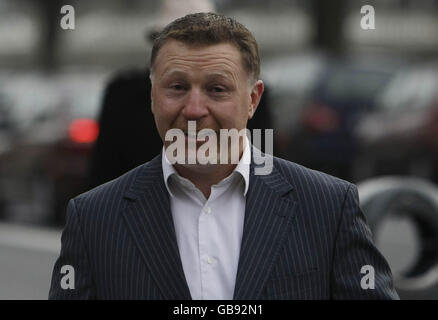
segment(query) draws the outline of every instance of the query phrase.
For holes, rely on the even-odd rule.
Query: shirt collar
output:
[[[251,157],[250,148],[250,143],[247,137],[245,135],[245,145],[243,153],[241,158],[239,162],[231,174],[232,176],[236,172],[240,174],[244,181],[245,186],[243,195],[246,196],[249,186],[249,178]],[[180,176],[172,165],[167,158],[164,145],[163,147],[162,154],[162,166],[163,174],[165,185],[170,195],[173,197],[175,195],[171,191],[168,184],[169,178],[173,175]]]

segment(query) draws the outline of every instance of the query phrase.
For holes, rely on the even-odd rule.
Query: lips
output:
[[[184,134],[186,137],[186,138],[199,140],[201,141],[205,141],[205,138],[209,136],[210,134],[210,133],[205,131],[201,132],[202,130],[196,132],[196,133],[191,131],[183,130]],[[215,134],[217,135],[216,131]]]

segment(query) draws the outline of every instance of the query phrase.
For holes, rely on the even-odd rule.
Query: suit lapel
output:
[[[250,178],[249,188],[247,193],[245,217],[241,248],[234,295],[234,299],[239,300],[249,300],[256,299],[260,296],[265,283],[270,275],[271,269],[279,253],[296,208],[296,202],[288,195],[292,188],[274,166],[272,173],[268,175],[254,175],[254,161],[251,161]],[[254,152],[252,156],[256,156]]]
[[[125,195],[127,202],[123,215],[126,223],[144,260],[161,291],[165,299],[180,300],[191,299],[190,292],[185,278],[175,234],[167,190],[164,184],[160,154],[144,166]],[[286,232],[294,214],[296,204],[288,194],[292,190],[292,186],[285,180],[275,167],[270,175],[254,175],[254,161],[251,161],[249,189],[247,195],[244,228],[234,294],[234,299],[243,300],[257,299],[261,294],[263,287],[269,276],[273,263],[280,251]]]
[[[182,300],[191,299],[190,292],[185,278],[177,243],[167,190],[164,183],[161,162],[161,154],[145,165],[128,192],[125,196],[128,202],[124,211],[124,217],[133,238],[152,276],[159,287],[165,299],[180,299]]]

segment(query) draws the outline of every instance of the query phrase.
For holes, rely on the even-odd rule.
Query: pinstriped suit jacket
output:
[[[372,243],[372,236],[358,204],[357,188],[350,183],[278,158],[274,157],[272,174],[264,175],[254,175],[254,160],[251,165],[249,189],[247,195],[243,235],[234,295],[234,299],[397,299],[398,295],[393,288],[392,277],[388,264]],[[151,161],[132,170],[119,178],[98,187],[71,200],[68,207],[66,225],[62,235],[62,246],[60,255],[54,266],[49,299],[191,299],[181,263],[170,208],[169,196],[164,183],[160,155]],[[375,289],[362,289],[361,280],[365,275],[360,272],[363,265],[371,265],[375,271]],[[74,269],[74,289],[63,289],[61,285],[62,277],[73,274],[61,274],[62,265],[71,265]]]

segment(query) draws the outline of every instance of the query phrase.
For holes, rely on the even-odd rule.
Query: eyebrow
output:
[[[207,77],[207,78],[211,79],[212,78],[218,77],[223,78],[227,80],[233,80],[234,78],[234,77],[230,72],[226,71],[221,72],[217,71],[215,71],[213,72],[208,74]]]
[[[206,76],[207,78],[211,78],[220,77],[229,80],[233,80],[234,78],[233,74],[228,71],[223,70],[225,71],[211,71],[213,72],[207,74]],[[171,69],[166,71],[162,74],[162,77],[179,76],[186,76],[187,74],[188,73],[179,69]]]
[[[161,74],[162,77],[173,76],[171,75],[181,76],[185,76],[186,74],[187,73],[181,70],[175,69],[169,69],[171,70],[167,70]]]

